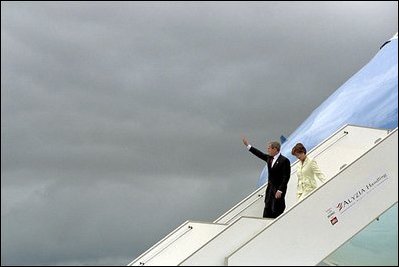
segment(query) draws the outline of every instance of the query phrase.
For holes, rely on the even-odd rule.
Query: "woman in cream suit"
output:
[[[296,156],[300,161],[298,165],[296,173],[298,178],[297,189],[297,198],[299,202],[301,200],[317,187],[316,176],[323,184],[325,180],[325,177],[318,166],[317,162],[306,155],[306,149],[302,143],[297,143],[292,149],[292,155]]]

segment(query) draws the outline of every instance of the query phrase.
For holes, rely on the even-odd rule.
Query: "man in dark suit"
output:
[[[263,217],[268,218],[275,218],[284,212],[286,206],[285,203],[285,197],[287,189],[287,185],[290,177],[291,172],[291,168],[289,159],[280,154],[280,142],[269,142],[267,148],[268,154],[265,154],[259,150],[249,144],[248,140],[244,136],[242,140],[249,150],[249,151],[261,159],[267,162],[268,170],[268,183],[266,188],[265,199],[265,206],[264,208]]]

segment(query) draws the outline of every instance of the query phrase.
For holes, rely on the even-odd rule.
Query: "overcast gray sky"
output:
[[[257,147],[264,149],[266,141],[289,135],[333,92],[368,62],[377,52],[381,44],[398,31],[398,2],[112,2],[2,2],[1,7],[1,265],[125,265],[187,220],[213,221],[253,191],[264,164],[248,153],[242,143],[239,135],[244,134]]]

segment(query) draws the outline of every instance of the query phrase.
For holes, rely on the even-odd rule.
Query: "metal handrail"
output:
[[[338,138],[333,142],[330,144],[325,148],[324,149],[314,156],[313,155],[314,159],[316,157],[325,151],[337,142],[348,134],[350,133],[348,131],[344,131],[344,134]]]
[[[260,199],[265,195],[261,194],[258,194],[257,198],[248,204],[243,208],[235,215],[233,217],[226,221],[226,223],[228,223],[238,215],[245,210],[251,206],[253,206],[251,205]]]

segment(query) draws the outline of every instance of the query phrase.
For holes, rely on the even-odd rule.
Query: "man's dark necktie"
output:
[[[271,169],[272,165],[274,157],[269,157],[269,162],[270,167]]]

